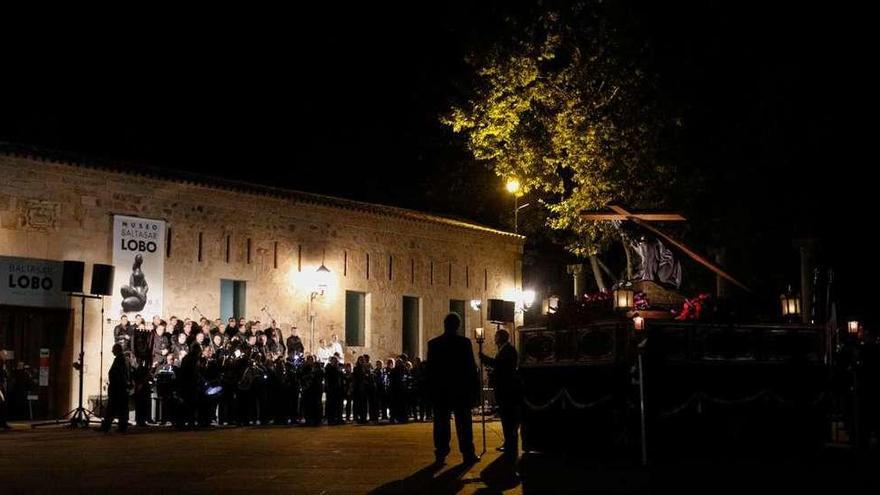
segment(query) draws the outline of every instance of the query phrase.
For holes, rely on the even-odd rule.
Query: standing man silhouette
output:
[[[504,453],[504,459],[515,463],[518,456],[521,391],[520,379],[517,372],[518,356],[517,351],[509,341],[510,337],[506,330],[500,329],[495,333],[495,341],[497,352],[494,358],[487,356],[481,352],[479,356],[481,361],[490,367],[490,383],[494,387],[496,403],[498,404],[504,437],[503,447],[496,449]]]
[[[472,407],[478,402],[480,387],[478,373],[470,340],[457,334],[462,321],[457,313],[449,313],[444,319],[444,334],[428,341],[427,366],[427,385],[433,404],[434,413],[433,422],[433,435],[436,464],[443,465],[450,450],[449,444],[451,439],[450,414],[454,414],[459,448],[465,464],[472,464],[479,461],[473,442]]]
[[[114,416],[119,422],[118,428],[119,432],[126,432],[128,424],[129,411],[128,407],[129,397],[128,391],[130,384],[130,365],[121,345],[117,343],[112,348],[114,359],[108,374],[108,404],[100,430],[109,433]]]

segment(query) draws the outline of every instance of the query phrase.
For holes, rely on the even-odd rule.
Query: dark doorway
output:
[[[246,298],[246,281],[229,280],[221,279],[221,318],[225,321],[232,317],[238,319],[246,316],[246,308],[245,304]]]
[[[416,356],[420,357],[420,298],[411,296],[403,296],[402,307],[402,352],[408,355],[411,359]]]
[[[64,308],[58,309],[0,305],[0,348],[13,353],[13,359],[5,361],[9,379],[8,389],[10,418],[22,420],[56,418],[65,413],[70,400],[70,389],[72,374],[72,349],[73,345],[71,321],[72,311]],[[44,357],[43,364],[49,366],[41,384],[41,353]]]
[[[461,326],[458,333],[460,335],[465,336],[467,327],[466,322],[466,314],[465,310],[466,306],[466,301],[462,300],[450,300],[449,309],[450,312],[453,312],[458,314],[461,320]]]
[[[346,291],[345,320],[345,342],[347,346],[365,346],[366,320],[366,293],[353,291]]]

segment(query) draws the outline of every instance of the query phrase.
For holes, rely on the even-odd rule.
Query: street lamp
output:
[[[310,345],[310,352],[314,353],[314,343],[315,321],[314,302],[317,297],[324,295],[326,290],[330,283],[332,275],[329,269],[325,265],[325,257],[326,251],[322,255],[322,263],[316,270],[314,276],[314,282],[313,287],[310,293],[309,304]]]
[[[516,195],[520,192],[521,185],[518,179],[512,178],[506,182],[506,188],[509,193]]]
[[[505,185],[506,190],[514,196],[514,229],[515,233],[518,233],[518,211],[530,205],[528,203],[521,205],[518,204],[518,198],[522,195],[521,188],[521,184],[519,180],[515,178],[509,178]]]

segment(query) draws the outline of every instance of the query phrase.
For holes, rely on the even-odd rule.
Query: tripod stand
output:
[[[84,368],[84,339],[85,317],[85,299],[103,299],[103,296],[90,295],[86,294],[70,294],[71,297],[79,297],[81,301],[80,351],[78,361],[74,363],[74,367],[79,373],[79,383],[78,406],[54,421],[33,424],[31,428],[67,423],[72,428],[86,428],[91,423],[100,424],[100,421],[92,418],[98,415],[83,406]]]

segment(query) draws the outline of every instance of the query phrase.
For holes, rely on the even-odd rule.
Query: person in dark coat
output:
[[[302,370],[302,407],[306,425],[311,426],[317,426],[321,424],[322,412],[322,405],[321,400],[324,389],[323,388],[324,371],[322,365],[316,362],[314,356],[310,355],[306,357]]]
[[[112,352],[115,357],[108,374],[108,404],[106,413],[100,429],[105,432],[109,431],[114,418],[118,418],[119,424],[118,428],[120,432],[126,432],[128,425],[128,408],[129,396],[128,391],[130,384],[130,363],[124,354],[122,345],[118,343],[112,347]]]
[[[497,448],[510,460],[516,460],[518,455],[521,391],[520,381],[517,371],[518,355],[516,349],[509,342],[509,334],[506,330],[500,329],[495,333],[496,355],[493,359],[481,352],[479,356],[481,361],[490,368],[490,385],[494,387],[496,403],[498,406],[504,437],[503,447]]]
[[[297,327],[293,326],[291,329],[291,335],[287,338],[286,343],[286,351],[289,356],[302,356],[304,352],[304,346],[300,338],[297,334]]]
[[[227,325],[224,330],[224,334],[225,334],[228,340],[236,336],[239,332],[235,318],[229,317]]]
[[[388,373],[389,379],[390,401],[390,418],[393,423],[405,423],[408,421],[407,414],[407,402],[408,398],[406,366],[404,356],[402,356],[394,361],[394,365]]]
[[[333,356],[324,368],[324,378],[326,397],[326,401],[325,414],[328,425],[333,425],[342,424],[342,410],[344,395],[344,381],[343,372],[335,356]]]
[[[366,364],[363,356],[359,356],[353,370],[351,379],[353,406],[355,422],[359,424],[366,424],[367,420],[368,402],[369,387],[368,378],[369,374],[368,365]]]
[[[196,426],[196,417],[199,394],[198,388],[200,375],[199,367],[202,351],[200,344],[193,343],[185,356],[181,359],[179,367],[177,371],[176,382],[177,393],[180,400],[179,407],[177,411],[176,424],[177,428]]]
[[[466,464],[472,464],[478,461],[473,441],[472,408],[479,400],[479,378],[470,339],[456,334],[461,325],[461,317],[455,313],[449,313],[444,320],[444,334],[428,341],[427,370],[427,383],[430,393],[434,411],[433,426],[433,437],[435,449],[435,462],[443,465],[450,449],[449,445],[451,438],[450,413],[455,416],[456,432],[460,451]]]
[[[154,328],[153,333],[152,362],[152,367],[156,368],[166,363],[166,355],[171,352],[171,343],[170,336],[166,331],[166,326],[164,322],[162,322]]]
[[[127,316],[123,313],[120,317],[120,323],[114,327],[113,334],[115,343],[122,345],[123,352],[130,351],[132,348],[132,329]]]
[[[353,384],[353,368],[351,363],[347,362],[342,366],[343,374],[343,389],[345,406],[344,407],[343,418],[346,423],[352,421],[354,389]]]

